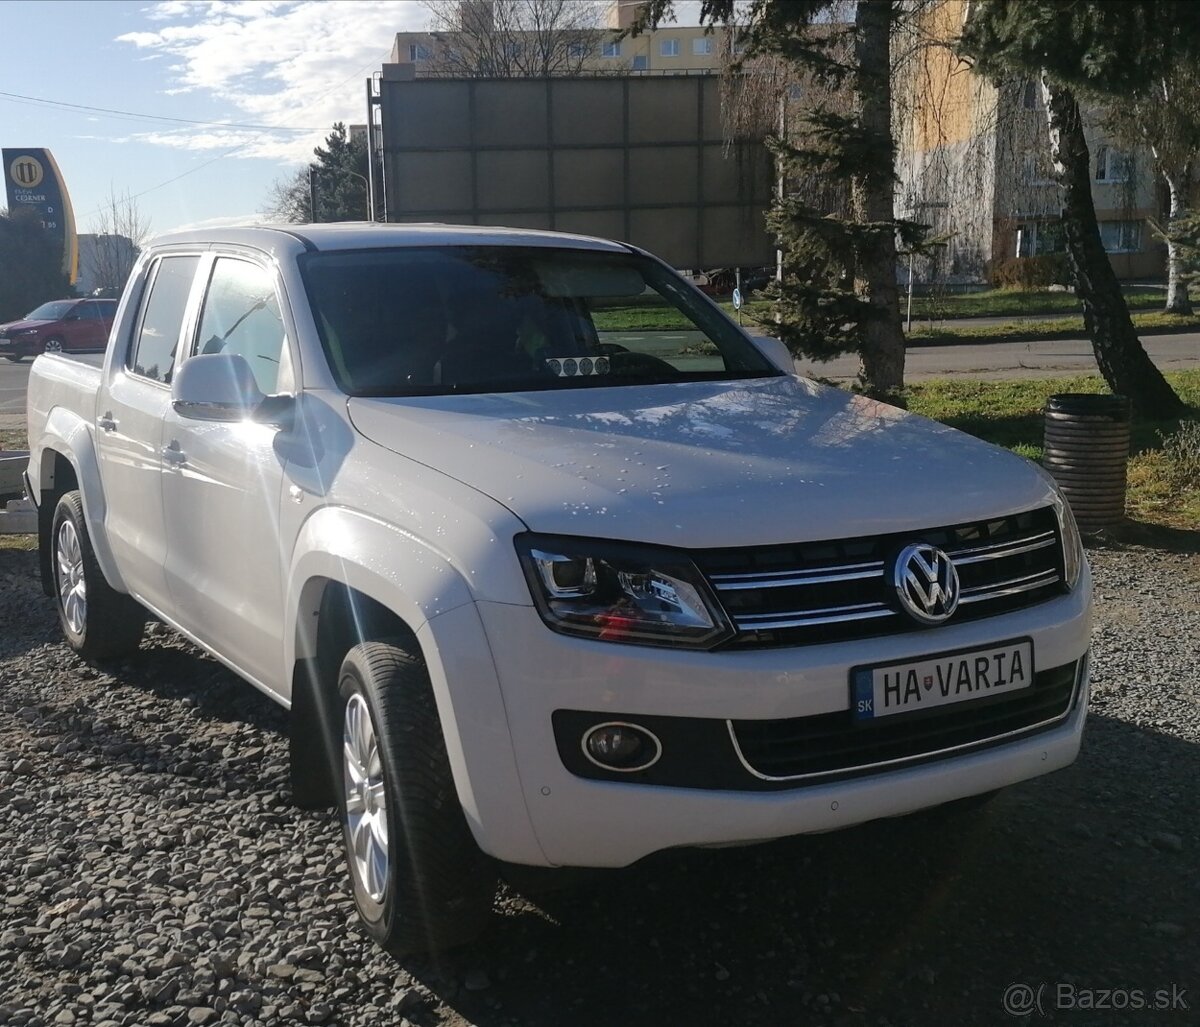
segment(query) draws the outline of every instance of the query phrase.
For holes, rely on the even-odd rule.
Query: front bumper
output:
[[[14,355],[25,356],[30,355],[35,348],[36,339],[26,340],[19,337],[6,337],[0,337],[0,356]]]
[[[480,602],[478,610],[490,646],[526,812],[539,850],[550,865],[621,867],[656,851],[679,846],[741,844],[830,829],[901,814],[1024,781],[1070,764],[1077,757],[1087,706],[1086,655],[1090,638],[1090,580],[1087,571],[1072,594],[1016,612],[930,631],[844,643],[740,652],[693,652],[642,648],[557,635],[545,627],[533,607]],[[699,781],[680,787],[590,779],[568,769],[553,731],[556,712],[589,711],[619,719],[636,716],[728,721],[806,718],[848,709],[850,667],[919,657],[942,651],[987,647],[1002,638],[1031,637],[1039,670],[1085,661],[1066,714],[1049,725],[995,742],[975,744],[925,760],[906,760],[862,773],[762,785],[748,770],[743,789]],[[477,838],[489,853],[515,862],[528,862],[535,845],[521,844],[522,856],[477,829]],[[691,761],[702,765],[708,755],[715,765],[728,755],[714,748],[712,753],[690,753]]]

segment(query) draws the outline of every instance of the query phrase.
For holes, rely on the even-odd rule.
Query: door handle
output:
[[[177,441],[172,441],[169,445],[162,448],[161,453],[164,462],[173,466],[180,466],[186,463],[186,456],[181,450]]]
[[[111,417],[111,413],[107,413],[97,419],[97,426],[107,432],[113,432],[117,427],[117,421]]]

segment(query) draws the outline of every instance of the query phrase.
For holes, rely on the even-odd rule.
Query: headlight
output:
[[[1064,576],[1068,589],[1074,589],[1080,577],[1084,559],[1081,540],[1076,521],[1065,496],[1056,487],[1055,504],[1063,550]]]
[[[40,329],[25,329],[15,333],[16,336],[28,336],[37,335]]]
[[[1049,486],[1053,495],[1052,501],[1055,508],[1061,541],[1065,584],[1069,590],[1073,590],[1079,579],[1085,559],[1079,530],[1068,501],[1054,477],[1036,461],[1029,460],[1030,464]]]
[[[516,537],[517,550],[538,611],[550,629],[565,634],[633,644],[710,648],[733,635],[734,630],[699,571],[685,555],[660,547],[558,536],[522,535]]]

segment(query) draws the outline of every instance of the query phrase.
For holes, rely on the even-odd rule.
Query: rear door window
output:
[[[134,374],[169,385],[178,347],[189,295],[199,260],[198,256],[168,256],[158,261],[127,366]]]

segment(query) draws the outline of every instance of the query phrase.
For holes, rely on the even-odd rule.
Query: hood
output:
[[[466,483],[507,506],[534,531],[631,540],[695,548],[755,545],[839,538],[938,526],[1003,515],[1051,502],[1050,485],[1027,460],[941,424],[859,396],[791,376],[738,382],[670,384],[512,394],[349,400],[351,422],[368,439]]]
[[[0,334],[12,334],[24,330],[43,327],[57,322],[45,320],[30,320],[22,319],[16,321],[0,324]]]

